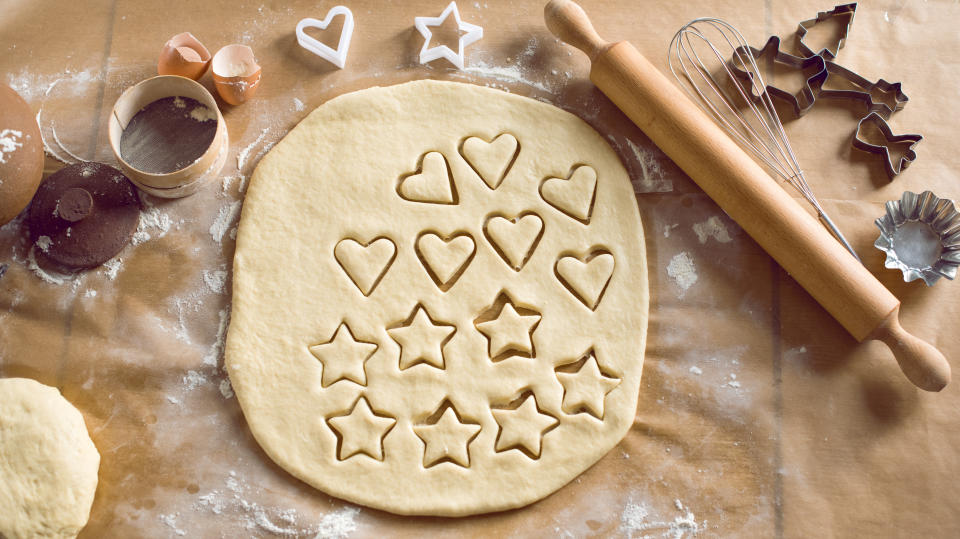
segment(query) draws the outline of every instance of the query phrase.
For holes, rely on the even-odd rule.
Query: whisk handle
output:
[[[588,16],[580,6],[571,0],[550,0],[545,9],[545,19],[548,29],[561,40],[583,51],[593,60],[605,49],[611,44],[601,38],[593,26]]]

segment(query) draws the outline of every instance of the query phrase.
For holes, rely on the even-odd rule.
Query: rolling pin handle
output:
[[[875,331],[871,337],[880,340],[889,346],[906,377],[919,388],[928,391],[940,391],[951,381],[951,367],[943,354],[932,345],[907,332],[899,323],[899,304]]]
[[[605,49],[611,44],[601,38],[594,28],[588,16],[580,6],[571,0],[550,0],[544,10],[546,24],[549,30],[557,37],[563,41],[585,52],[592,61]]]

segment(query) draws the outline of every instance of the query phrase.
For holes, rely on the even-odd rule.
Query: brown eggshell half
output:
[[[163,75],[176,75],[197,80],[205,73],[211,60],[211,56],[207,48],[189,32],[175,35],[166,42],[160,53],[158,64],[158,74]]]
[[[27,206],[33,197],[42,179],[44,164],[44,150],[40,130],[30,106],[13,90],[4,84],[0,84],[0,162],[0,221],[0,226],[12,220]]]
[[[214,55],[212,62],[212,71],[216,89],[223,100],[232,105],[242,104],[254,95],[259,85],[261,77],[261,68],[256,62],[252,49],[247,46],[233,43],[222,48]]]

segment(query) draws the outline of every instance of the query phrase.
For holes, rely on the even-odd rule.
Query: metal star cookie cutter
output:
[[[766,58],[771,58],[774,63],[781,64],[800,71],[805,72],[811,67],[815,67],[815,72],[805,79],[804,85],[797,94],[792,93],[772,85],[767,85],[766,90],[771,95],[787,102],[792,106],[797,117],[801,117],[811,109],[827,75],[824,58],[816,55],[804,58],[792,55],[780,50],[780,38],[772,35],[762,49],[757,49],[751,46],[750,51],[756,60],[757,65],[764,63]],[[735,50],[729,63],[734,75],[751,85],[754,91],[754,98],[759,100],[758,89],[754,81],[755,77],[739,59],[747,56],[740,47]]]
[[[809,56],[815,55],[823,57],[828,60],[835,59],[840,49],[844,46],[846,38],[849,34],[854,18],[857,6],[857,2],[848,4],[840,5],[827,12],[819,12],[815,18],[800,22],[796,31],[796,36],[798,45],[802,52]],[[803,40],[810,28],[833,17],[844,18],[848,18],[847,22],[842,34],[838,41],[834,51],[827,47],[815,52],[806,45]]]
[[[829,98],[841,98],[862,101],[867,105],[867,114],[875,112],[887,120],[895,112],[901,110],[909,100],[908,96],[903,92],[901,83],[890,83],[881,78],[876,82],[872,82],[856,73],[831,61],[825,61],[825,68],[826,72],[819,96]],[[840,79],[849,85],[850,89],[830,89],[825,86],[833,79]],[[890,96],[890,100],[885,100],[880,96]]]
[[[440,58],[445,58],[460,70],[464,70],[464,48],[477,41],[483,37],[483,28],[479,26],[462,21],[455,1],[451,1],[444,10],[439,17],[415,17],[415,26],[424,38],[424,44],[419,55],[419,60],[422,65]],[[432,34],[428,27],[441,25],[452,11],[455,20],[461,33],[458,45],[458,52],[454,53],[446,44],[435,47],[429,47]]]
[[[345,65],[354,27],[354,21],[352,13],[347,7],[339,5],[330,9],[322,21],[311,18],[304,18],[296,25],[296,32],[297,40],[301,47],[321,57],[342,69]],[[336,51],[305,33],[305,28],[318,28],[322,30],[326,29],[336,15],[343,15],[345,19]]]
[[[922,141],[923,136],[918,134],[912,134],[894,135],[886,121],[877,112],[872,112],[858,122],[857,131],[852,144],[857,149],[884,156],[884,164],[889,177],[892,180],[912,163],[916,159],[917,155],[913,148]],[[867,141],[862,135],[863,128],[866,123],[873,123],[885,138],[883,144],[875,144]],[[898,163],[894,162],[889,149],[891,145],[903,142],[912,142]]]
[[[951,280],[955,278],[960,261],[960,216],[953,201],[949,199],[941,199],[928,190],[918,194],[908,191],[900,199],[886,202],[886,215],[874,220],[881,233],[874,244],[876,248],[886,253],[885,268],[902,270],[905,283],[922,278],[927,286],[932,286],[941,276]]]

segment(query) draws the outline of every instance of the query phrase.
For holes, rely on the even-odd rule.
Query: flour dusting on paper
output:
[[[158,519],[164,524],[170,528],[175,535],[180,536],[186,536],[186,531],[179,528],[177,524],[176,520],[180,513],[175,513],[173,514],[161,514]]]
[[[101,266],[104,268],[103,272],[106,277],[110,280],[115,280],[121,267],[123,263],[123,258],[117,257],[106,262]]]
[[[658,161],[655,153],[642,149],[629,139],[625,139],[626,144],[633,154],[641,168],[642,173],[640,178],[633,182],[636,193],[652,193],[673,192],[673,181],[664,177],[664,172]]]
[[[698,278],[693,260],[687,252],[681,252],[673,257],[667,267],[667,273],[681,290],[680,297],[698,280]]]
[[[727,243],[733,241],[724,223],[716,216],[712,216],[702,223],[695,223],[692,227],[698,239],[699,243],[704,244],[711,238],[721,243]]]
[[[237,218],[240,212],[241,206],[241,201],[236,201],[221,208],[216,218],[210,228],[209,233],[216,243],[220,244],[233,223]]]
[[[162,238],[168,233],[172,225],[172,221],[169,215],[154,207],[149,207],[149,209],[140,212],[139,220],[136,232],[132,236],[131,243],[136,246],[154,238]]]
[[[356,517],[361,510],[349,506],[325,515],[317,527],[301,525],[299,513],[294,509],[267,508],[248,499],[253,489],[236,471],[230,471],[223,489],[215,489],[198,497],[199,501],[194,504],[194,510],[199,511],[205,509],[216,515],[227,514],[234,514],[243,527],[250,531],[261,530],[280,536],[301,537],[316,537],[326,539],[345,539],[357,529]],[[258,487],[253,494],[261,494]]]
[[[681,539],[695,536],[706,529],[707,521],[697,522],[695,515],[677,498],[674,502],[674,507],[679,514],[671,520],[664,520],[661,516],[651,515],[651,509],[645,504],[632,501],[628,502],[623,511],[621,517],[620,531],[629,537],[658,537],[666,539]]]
[[[216,338],[214,342],[203,359],[203,364],[216,367],[219,363],[219,359],[223,351],[229,320],[229,304],[225,309],[221,309],[218,313],[219,320]]]
[[[220,294],[223,293],[227,278],[228,275],[226,271],[220,270],[216,270],[212,271],[208,270],[203,270],[203,280],[210,291],[216,294]]]

